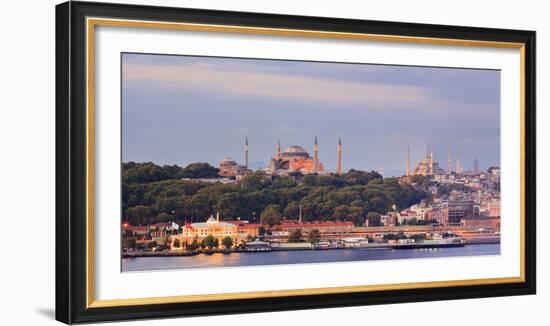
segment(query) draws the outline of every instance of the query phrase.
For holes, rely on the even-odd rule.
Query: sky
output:
[[[313,142],[317,135],[319,146],[319,159],[330,172],[336,169],[338,137],[342,140],[344,169],[383,170],[385,175],[396,175],[405,172],[407,147],[411,149],[411,167],[425,156],[427,146],[434,154],[434,158],[443,168],[447,168],[447,153],[450,145],[453,167],[459,152],[463,169],[472,169],[476,157],[482,170],[500,163],[500,71],[471,69],[294,61],[122,53],[122,161],[146,162],[183,166],[195,162],[207,162],[215,166],[226,156],[244,164],[243,144],[247,136],[249,141],[249,162],[268,164],[280,140],[283,149],[292,145],[301,145],[312,155]]]

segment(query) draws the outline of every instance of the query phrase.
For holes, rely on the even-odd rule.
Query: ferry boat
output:
[[[457,237],[451,237],[447,238],[433,239],[428,239],[421,241],[417,242],[413,239],[403,239],[391,244],[391,249],[408,249],[431,248],[436,248],[457,247],[461,247],[465,246],[466,242],[464,239]]]
[[[245,251],[248,252],[265,252],[270,251],[272,250],[270,242],[263,241],[257,240],[253,240],[255,241],[248,242],[245,247]]]
[[[331,243],[329,241],[325,240],[321,240],[313,245],[313,249],[319,249],[323,250],[326,249],[330,249],[331,247]]]
[[[344,248],[364,248],[368,247],[368,243],[369,245],[368,239],[364,238],[345,238],[341,240],[342,243]]]

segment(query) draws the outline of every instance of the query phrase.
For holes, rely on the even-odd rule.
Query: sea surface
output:
[[[367,249],[344,249],[322,250],[278,251],[250,253],[244,252],[226,254],[218,253],[209,255],[201,254],[193,256],[165,257],[148,257],[122,258],[122,272],[155,270],[197,268],[248,266],[282,264],[295,264],[375,260],[400,259],[409,259],[470,256],[489,255],[500,255],[500,244],[481,244],[479,245],[467,245],[463,247],[429,249],[400,249],[396,250],[388,249],[377,250]]]

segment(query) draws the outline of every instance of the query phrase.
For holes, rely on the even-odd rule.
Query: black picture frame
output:
[[[410,302],[534,294],[536,290],[536,176],[535,61],[536,55],[535,44],[536,32],[530,31],[373,21],[236,12],[71,1],[56,5],[56,319],[66,324],[134,319],[258,312]],[[502,284],[489,284],[345,293],[338,293],[214,301],[116,306],[94,308],[87,305],[87,241],[88,233],[86,222],[87,199],[86,194],[86,86],[86,17],[107,17],[121,19],[145,20],[305,30],[467,40],[523,43],[524,47],[525,96],[524,100],[525,198],[524,281]]]

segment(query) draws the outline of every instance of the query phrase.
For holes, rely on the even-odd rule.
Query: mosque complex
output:
[[[328,175],[343,175],[342,162],[342,143],[340,138],[338,138],[336,155],[337,155],[337,166],[334,172],[328,171],[319,159],[319,146],[317,138],[315,136],[313,147],[313,155],[312,157],[304,147],[297,145],[288,146],[283,152],[279,141],[275,155],[271,158],[268,166],[261,170],[267,174],[274,176],[289,176],[294,173]],[[419,161],[417,166],[411,169],[410,162],[410,150],[407,148],[406,167],[406,171],[404,177],[408,177],[418,175],[425,176],[429,176],[441,174],[449,174],[452,172],[450,147],[448,153],[447,171],[440,167],[439,163],[434,160],[433,152],[427,148],[425,158]],[[246,138],[244,148],[244,164],[239,164],[233,159],[226,157],[219,162],[219,176],[226,178],[234,178],[238,180],[253,171],[249,168],[248,155],[249,151],[248,138]],[[457,156],[455,174],[462,174],[462,166],[460,158],[460,154]]]
[[[280,142],[278,143],[277,152],[270,160],[269,166],[262,170],[270,175],[287,176],[293,173],[312,174],[329,175],[333,174],[342,175],[342,144],[341,139],[338,139],[337,149],[336,153],[337,157],[337,165],[335,173],[327,171],[324,165],[319,159],[319,144],[315,136],[313,148],[313,156],[310,155],[304,147],[297,145],[293,145],[282,151]],[[221,160],[219,166],[219,175],[223,177],[234,177],[238,180],[251,171],[248,165],[248,138],[246,138],[244,148],[244,165],[239,164],[231,158],[227,157]]]

